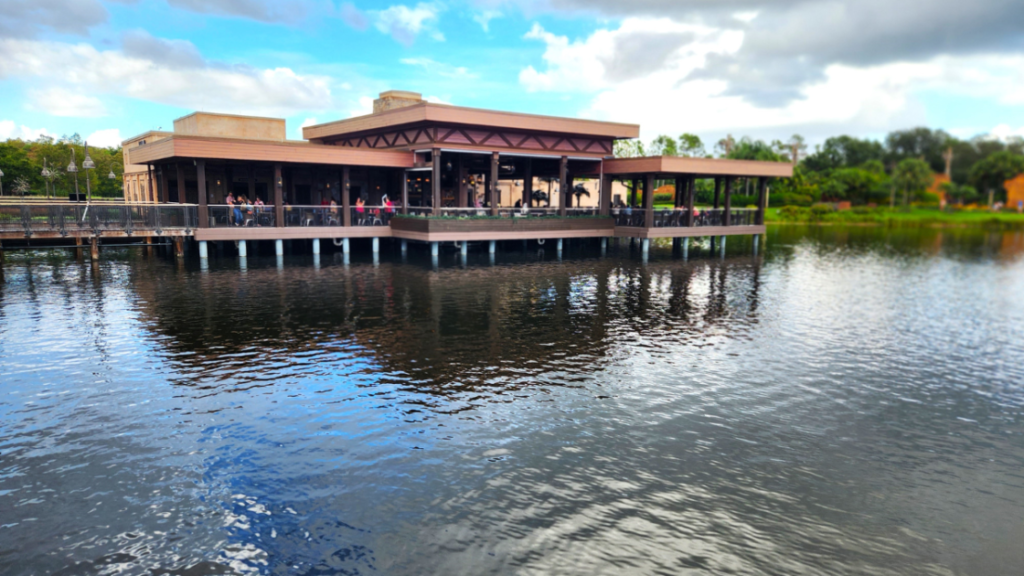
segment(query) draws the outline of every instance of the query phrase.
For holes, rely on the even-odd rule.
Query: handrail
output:
[[[151,231],[159,234],[166,230],[183,230],[187,232],[195,228],[199,222],[196,205],[139,203],[119,204],[54,203],[50,204],[28,203],[19,204],[3,203],[0,207],[0,231],[7,232],[20,231],[28,237],[37,234],[55,233],[65,236],[72,233],[97,234],[104,232],[122,232],[130,235],[140,231]]]

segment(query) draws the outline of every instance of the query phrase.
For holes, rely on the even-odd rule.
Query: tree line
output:
[[[84,170],[85,144],[79,134],[57,138],[43,136],[34,141],[15,139],[0,142],[0,169],[3,173],[3,196],[33,195],[66,198],[75,191],[76,180],[81,193],[85,194],[87,189],[86,178],[94,198],[123,198],[123,154],[120,146],[107,148],[90,146],[88,151],[96,169]],[[72,160],[72,150],[78,173],[69,173],[67,169]],[[115,178],[108,177],[112,172]]]
[[[948,181],[941,184],[948,202],[956,204],[986,203],[990,200],[1006,201],[1004,182],[1024,173],[1024,140],[1016,138],[1005,141],[983,136],[967,139],[959,139],[942,130],[919,128],[890,132],[883,141],[845,136],[830,137],[810,153],[803,137],[795,135],[785,142],[778,140],[767,142],[746,137],[736,140],[730,135],[715,143],[710,152],[698,136],[686,133],[677,138],[661,135],[646,145],[638,140],[616,142],[615,153],[616,157],[659,156],[705,157],[794,163],[794,178],[774,180],[771,184],[773,205],[807,206],[815,203],[848,201],[855,205],[874,204],[882,205],[939,204],[938,196],[928,191],[935,182],[935,174],[946,174]],[[708,202],[713,194],[712,183],[698,182],[697,202]],[[743,192],[749,192],[749,182],[734,203],[746,201]]]

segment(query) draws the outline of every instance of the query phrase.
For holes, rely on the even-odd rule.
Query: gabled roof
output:
[[[567,134],[618,139],[635,138],[639,136],[639,125],[488,110],[424,102],[417,104],[373,114],[303,128],[303,137],[309,140],[319,140],[354,135],[371,131],[425,123],[443,123],[494,129],[508,129]]]

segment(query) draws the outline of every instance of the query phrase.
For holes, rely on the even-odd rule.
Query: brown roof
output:
[[[373,114],[303,128],[303,137],[310,140],[346,136],[363,132],[421,123],[437,123],[456,124],[496,129],[509,129],[560,133],[622,139],[639,137],[639,125],[488,110],[424,102],[422,103]]]
[[[230,160],[360,166],[411,168],[414,164],[414,156],[412,152],[381,150],[358,149],[293,141],[276,142],[193,136],[172,135],[166,138],[129,150],[129,159],[131,164],[145,164],[181,158],[196,158]]]
[[[646,174],[685,174],[710,176],[792,177],[793,165],[786,162],[775,162],[740,160],[659,156],[659,157],[621,158],[605,160],[603,164],[604,174],[615,175]]]

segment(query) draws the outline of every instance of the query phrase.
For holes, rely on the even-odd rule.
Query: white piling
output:
[[[467,254],[468,249],[468,245],[467,241],[462,241],[460,245],[460,251],[462,256],[465,257]]]
[[[316,255],[320,254],[320,241],[317,237],[312,240],[312,250],[314,255]]]
[[[602,256],[605,256],[607,251],[607,238],[603,237],[600,241],[600,245],[601,253]]]
[[[407,240],[403,239],[400,245],[402,254],[404,255],[407,251]]]
[[[199,255],[201,259],[208,259],[208,248],[207,241],[199,241]]]
[[[238,254],[240,258],[247,258],[247,248],[245,239],[238,241]]]
[[[753,238],[753,256],[758,256],[760,235],[754,235]]]
[[[559,238],[557,241],[557,251],[560,252],[563,250],[563,239]]]
[[[278,238],[275,242],[275,256],[283,256],[284,252],[283,240]]]
[[[647,258],[649,253],[650,239],[645,238],[641,242],[641,247],[643,258]]]
[[[496,250],[496,241],[492,240],[489,243],[489,254],[495,254]]]
[[[439,253],[438,243],[436,242],[431,242],[431,256],[435,258],[437,258]]]
[[[349,239],[347,238],[343,238],[342,247],[342,251],[344,255],[348,255],[350,252],[350,248]]]
[[[689,238],[682,238],[682,257],[684,260],[688,259]]]
[[[375,236],[372,240],[372,252],[375,254],[379,253],[379,238]]]

